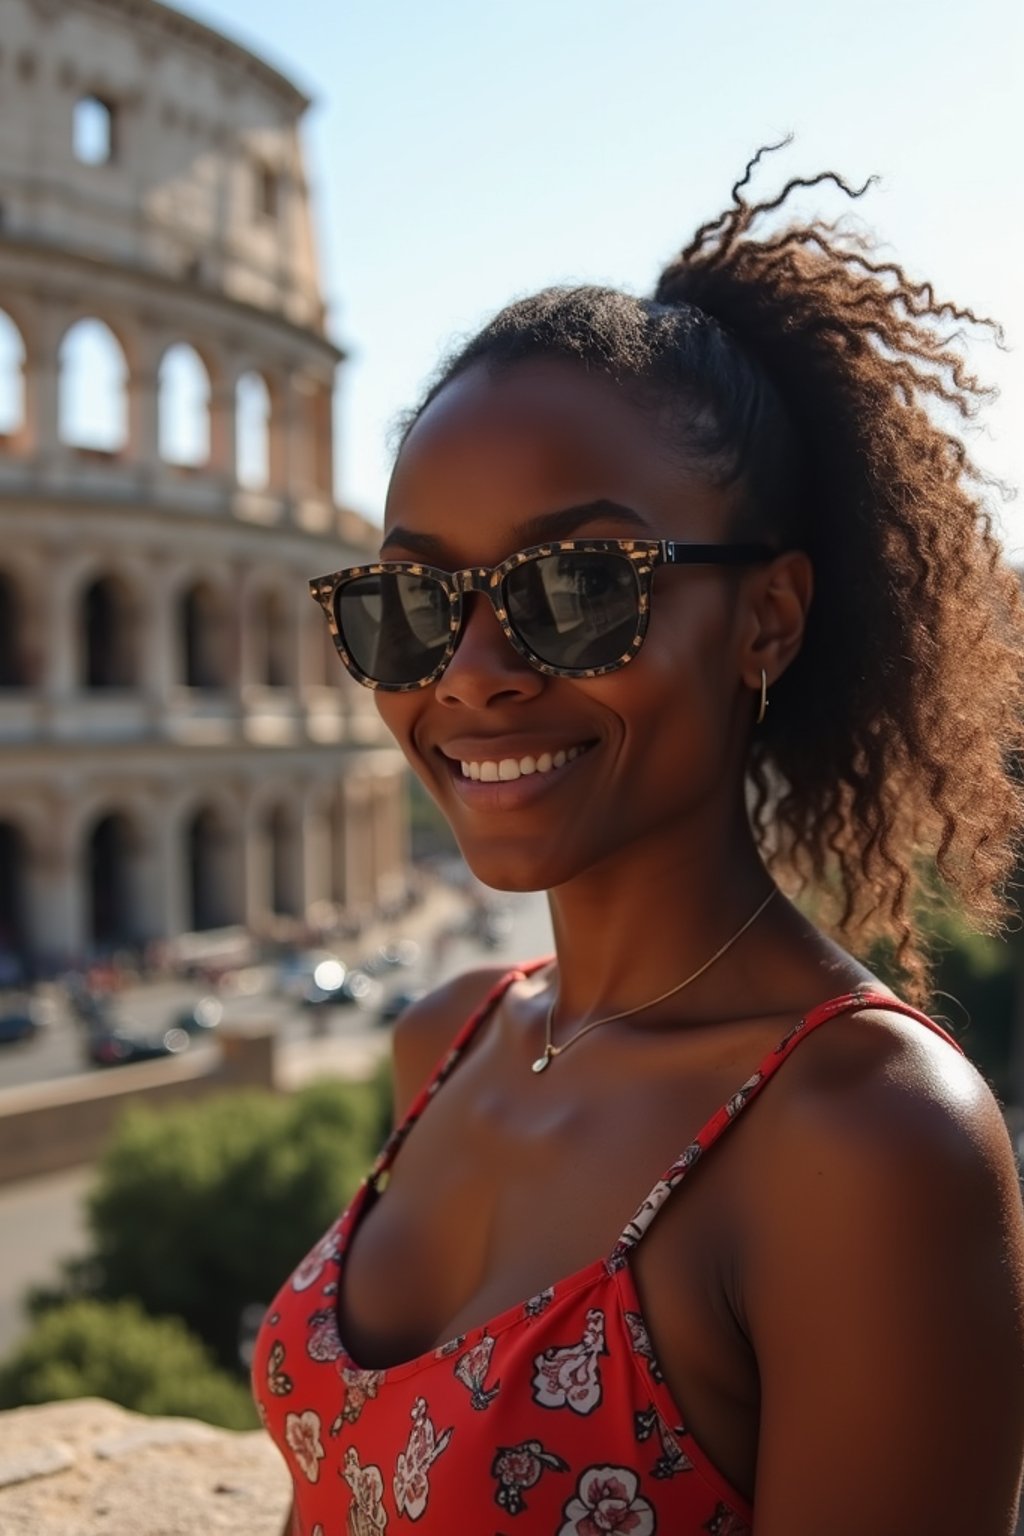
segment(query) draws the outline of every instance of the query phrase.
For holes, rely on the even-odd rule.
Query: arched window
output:
[[[231,925],[242,920],[239,897],[239,840],[220,811],[206,806],[196,813],[187,827],[185,852],[189,908],[187,916],[192,931],[202,931]]]
[[[264,686],[274,688],[290,687],[295,684],[289,604],[281,592],[272,589],[258,595],[252,607],[253,636],[254,680]]]
[[[0,309],[0,439],[17,435],[24,423],[24,382],[25,350],[20,331],[7,314]]]
[[[256,490],[265,489],[269,484],[270,462],[271,398],[266,382],[257,372],[249,371],[239,378],[236,387],[236,479],[241,487]]]
[[[92,95],[86,95],[77,101],[74,109],[72,131],[73,150],[76,160],[83,164],[98,165],[108,164],[116,158],[116,120],[115,109],[110,103]]]
[[[264,826],[269,858],[269,903],[271,912],[278,915],[300,916],[301,899],[297,887],[295,863],[295,829],[286,809],[278,804],[270,813]]]
[[[344,906],[347,896],[346,863],[346,843],[347,829],[346,808],[343,795],[339,792],[333,799],[330,810],[330,889],[331,901],[340,906]]]
[[[87,689],[131,688],[137,681],[137,651],[133,605],[130,593],[121,581],[112,577],[100,577],[84,591],[82,602],[82,682]]]
[[[210,458],[210,382],[208,373],[198,353],[189,344],[179,343],[168,349],[161,360],[158,376],[159,451],[165,462],[190,467],[205,465]]]
[[[26,686],[28,681],[24,643],[24,610],[21,594],[15,581],[8,574],[0,572],[0,688],[18,688]]]
[[[21,980],[26,959],[28,928],[27,894],[28,854],[25,838],[19,827],[3,820],[0,824],[0,980],[5,984]]]
[[[94,949],[104,951],[135,943],[138,938],[135,916],[135,865],[139,852],[138,838],[129,818],[121,813],[110,813],[96,823],[88,840],[85,859],[90,940]]]
[[[180,604],[180,621],[182,676],[185,686],[199,689],[220,690],[229,686],[231,669],[229,652],[230,644],[228,614],[221,596],[207,584],[199,583],[185,593]]]
[[[65,335],[59,351],[60,378],[59,417],[61,439],[66,445],[113,454],[122,450],[128,441],[127,364],[123,351],[110,328],[101,321],[91,318],[78,321]]]

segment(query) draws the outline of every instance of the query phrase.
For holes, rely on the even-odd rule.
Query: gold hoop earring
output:
[[[766,672],[762,667],[761,672],[761,682],[759,711],[755,722],[758,726],[762,723],[765,717],[768,705]]]

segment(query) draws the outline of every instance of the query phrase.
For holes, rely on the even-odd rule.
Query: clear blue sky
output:
[[[263,54],[316,98],[304,129],[333,334],[352,354],[341,375],[338,410],[339,494],[379,519],[388,472],[387,429],[396,412],[415,401],[441,353],[514,295],[564,280],[604,281],[646,292],[662,263],[706,217],[718,213],[752,149],[794,131],[795,144],[773,162],[760,189],[775,192],[787,175],[834,168],[855,182],[877,172],[883,181],[856,210],[912,274],[932,280],[940,293],[1002,320],[1011,352],[979,340],[970,354],[976,369],[1002,391],[971,448],[985,468],[1024,487],[1024,282],[1022,278],[1024,106],[1024,7],[1016,0],[774,0],[521,0],[487,5],[478,0],[244,0],[189,0],[180,7]],[[1024,497],[999,512],[1010,549],[1024,553]],[[825,191],[812,206],[832,217],[846,201]]]

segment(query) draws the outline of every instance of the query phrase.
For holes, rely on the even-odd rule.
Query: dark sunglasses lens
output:
[[[335,595],[335,618],[347,651],[362,674],[383,685],[413,684],[430,675],[443,659],[450,637],[450,604],[445,590],[435,578],[404,572],[362,576],[345,583]]]
[[[629,651],[638,629],[640,588],[633,561],[623,554],[579,551],[540,556],[514,569],[505,579],[505,598],[509,621],[526,645],[543,662],[561,668],[585,670],[608,665]]]

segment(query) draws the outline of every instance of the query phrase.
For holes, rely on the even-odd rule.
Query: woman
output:
[[[744,200],[755,156],[723,217],[705,226],[663,274],[651,301],[599,289],[551,290],[508,307],[451,361],[405,428],[388,497],[382,562],[314,581],[347,667],[376,693],[382,716],[449,821],[475,874],[499,890],[548,890],[558,957],[459,977],[408,1011],[394,1035],[397,1129],[351,1207],[283,1287],[263,1326],[253,1372],[259,1405],[295,1479],[295,1536],[366,1536],[414,1523],[421,1532],[813,1536],[1005,1536],[1012,1528],[1024,1452],[1024,1226],[1012,1152],[996,1099],[952,1038],[919,1011],[928,983],[916,922],[926,853],[979,926],[998,926],[1020,818],[1024,620],[962,445],[927,409],[935,401],[968,416],[981,390],[941,332],[975,318],[870,258],[866,243],[818,222],[755,233],[800,181],[763,206]],[[905,981],[901,1001],[837,940],[890,940]],[[769,872],[815,897],[817,923],[784,896]]]

